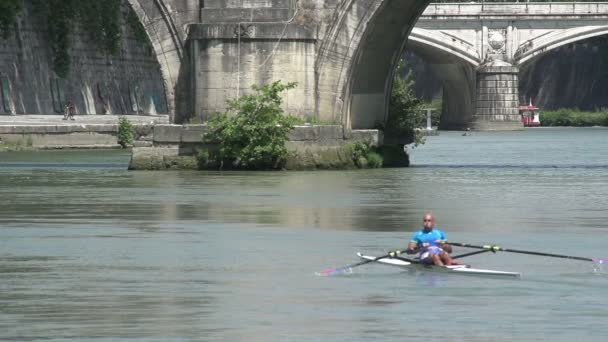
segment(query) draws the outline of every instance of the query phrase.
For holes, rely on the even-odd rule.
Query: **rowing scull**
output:
[[[420,263],[408,261],[402,258],[389,258],[389,257],[377,259],[377,257],[365,255],[361,253],[356,253],[359,257],[365,260],[372,260],[379,263],[411,270],[413,268],[417,270],[426,271],[450,273],[470,275],[498,276],[515,277],[521,277],[521,273],[515,272],[493,270],[472,268],[467,265],[455,265],[445,266],[425,265]]]

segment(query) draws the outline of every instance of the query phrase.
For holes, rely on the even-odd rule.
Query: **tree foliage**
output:
[[[580,127],[603,126],[608,126],[608,111],[601,110],[593,112],[584,111],[580,111],[576,109],[560,109],[556,111],[545,111],[540,113],[540,119],[542,126],[571,126]]]
[[[254,93],[229,101],[229,113],[219,113],[210,118],[208,122],[208,131],[203,136],[203,141],[208,144],[217,145],[217,150],[210,150],[207,155],[208,164],[217,166],[221,169],[225,167],[230,167],[248,169],[276,169],[281,167],[288,154],[286,143],[288,138],[288,134],[293,128],[296,119],[290,116],[286,116],[281,108],[281,93],[295,87],[296,83],[284,83],[278,81],[268,85],[253,87]]]
[[[413,87],[415,82],[411,70],[407,70],[407,65],[405,61],[401,60],[397,67],[393,82],[393,88],[390,99],[389,110],[389,115],[387,123],[387,127],[398,129],[412,129],[420,127],[423,123],[425,117],[421,110],[422,101],[416,97]]]

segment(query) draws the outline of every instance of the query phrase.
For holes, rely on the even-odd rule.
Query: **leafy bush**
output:
[[[358,141],[345,145],[345,148],[350,154],[353,161],[357,167],[362,168],[379,168],[383,166],[383,158],[379,151],[376,147],[373,147],[364,142]]]
[[[407,65],[405,61],[401,60],[397,67],[393,81],[393,87],[389,103],[389,111],[387,123],[383,128],[386,135],[396,135],[401,136],[408,135],[414,132],[413,136],[415,145],[423,144],[425,140],[421,133],[414,129],[425,125],[425,114],[422,110],[422,101],[416,97],[413,89],[414,79],[411,70],[407,71]]]
[[[373,168],[381,168],[383,165],[383,158],[379,153],[372,151],[370,151],[367,156],[368,166],[368,167]]]
[[[269,85],[259,86],[253,86],[254,93],[228,102],[230,112],[235,114],[219,113],[211,117],[208,122],[208,130],[203,136],[203,143],[218,145],[217,150],[209,151],[208,165],[218,165],[221,170],[224,166],[247,169],[276,169],[282,166],[288,154],[286,143],[288,139],[288,134],[293,128],[296,121],[294,117],[284,115],[281,105],[282,101],[280,94],[284,91],[295,88],[296,83],[283,84],[280,80]]]
[[[119,118],[118,130],[118,134],[117,139],[119,144],[124,148],[133,143],[135,134],[134,128],[132,124],[124,115]]]
[[[391,128],[402,129],[413,129],[423,125],[425,118],[425,113],[422,112],[422,101],[416,97],[413,88],[415,82],[411,70],[407,71],[407,65],[405,61],[401,60],[396,69],[393,83],[393,87],[390,99],[389,108],[389,116],[386,126]]]

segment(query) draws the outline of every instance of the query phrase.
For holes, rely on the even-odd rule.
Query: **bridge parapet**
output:
[[[504,17],[557,16],[561,17],[568,16],[573,17],[598,15],[604,18],[608,12],[608,2],[595,3],[581,2],[570,2],[568,3],[473,3],[451,4],[430,4],[423,13],[421,20],[428,19],[427,17],[454,17],[465,16]]]
[[[246,0],[236,1],[214,0],[206,0],[201,7],[200,12],[200,23],[207,23],[249,22],[276,22],[289,20],[293,15],[295,11],[292,0]]]

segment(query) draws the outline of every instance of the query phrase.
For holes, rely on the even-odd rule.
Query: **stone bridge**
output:
[[[194,116],[204,118],[215,112],[225,110],[225,100],[250,92],[251,85],[267,83],[278,80],[298,82],[299,86],[286,95],[286,110],[297,115],[314,117],[320,121],[343,124],[347,135],[350,129],[372,128],[385,123],[394,69],[405,48],[409,34],[411,47],[445,70],[448,97],[463,99],[447,99],[448,113],[445,128],[473,127],[480,129],[521,129],[517,108],[517,72],[519,66],[558,46],[606,33],[607,5],[602,3],[530,4],[521,3],[441,5],[429,5],[430,1],[378,0],[128,0],[147,30],[160,64],[174,121],[180,123]]]
[[[303,116],[310,116],[322,121],[342,124],[348,129],[371,128],[385,121],[387,114],[387,101],[395,65],[404,51],[407,36],[429,1],[371,0],[128,0],[147,30],[161,67],[171,109],[175,114],[173,121],[180,123],[192,116],[204,118],[213,113],[225,110],[225,100],[250,92],[250,86],[278,80],[298,82],[298,87],[287,94],[285,104],[287,111]]]
[[[518,72],[521,67],[534,62],[539,56],[561,46],[608,33],[608,3],[573,3],[486,3],[432,4],[427,7],[409,36],[408,49],[418,54],[431,64],[435,74],[444,82],[444,107],[442,121],[443,128],[463,128],[471,125],[479,129],[519,128]]]

